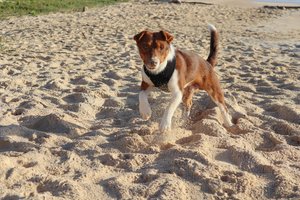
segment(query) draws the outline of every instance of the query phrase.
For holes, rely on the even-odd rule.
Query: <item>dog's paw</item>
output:
[[[151,118],[151,109],[150,112],[146,113],[141,113],[141,115],[142,119],[147,120]]]
[[[183,113],[184,117],[189,118],[190,116],[190,108],[186,108],[188,107],[185,108]]]
[[[152,112],[150,106],[146,106],[144,105],[139,107],[140,111],[140,116],[141,114],[142,119],[146,120],[150,119]]]
[[[171,121],[163,118],[160,124],[160,128],[159,126],[161,132],[163,133],[164,132],[171,130]]]
[[[228,113],[224,113],[223,117],[224,119],[224,125],[227,129],[228,128],[233,126],[232,119],[232,118]]]
[[[232,120],[225,120],[224,122],[224,126],[227,128],[229,128],[233,126],[234,124],[230,121]]]

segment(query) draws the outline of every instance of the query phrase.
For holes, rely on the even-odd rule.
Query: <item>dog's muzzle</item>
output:
[[[150,70],[154,70],[159,66],[160,62],[158,58],[154,57],[153,59],[152,57],[146,65],[146,67]]]

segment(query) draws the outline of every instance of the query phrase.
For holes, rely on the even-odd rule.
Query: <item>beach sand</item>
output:
[[[0,198],[5,199],[191,199],[275,199],[300,198],[300,42],[299,10],[282,10],[253,7],[237,7],[225,5],[172,4],[153,2],[129,2],[75,13],[53,14],[31,17],[12,18],[0,22],[0,126]],[[235,124],[230,130],[223,127],[220,112],[205,92],[199,92],[194,98],[191,119],[184,118],[182,104],[175,112],[172,131],[162,134],[158,132],[158,125],[170,97],[168,93],[157,90],[151,93],[150,102],[154,114],[149,121],[142,121],[138,111],[138,95],[141,78],[140,70],[142,65],[133,36],[146,28],[155,31],[162,29],[174,34],[174,46],[195,51],[207,58],[210,40],[207,22],[214,24],[220,33],[220,54],[216,71],[219,76],[229,109]]]

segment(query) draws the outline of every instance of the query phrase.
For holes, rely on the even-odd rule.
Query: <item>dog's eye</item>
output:
[[[165,48],[164,45],[161,45],[160,48],[160,50],[163,50]]]

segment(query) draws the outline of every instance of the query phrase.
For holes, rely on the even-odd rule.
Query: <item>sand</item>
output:
[[[204,5],[130,2],[101,8],[89,9],[85,12],[46,15],[34,17],[11,18],[0,22],[0,98],[0,198],[5,199],[275,199],[300,198],[300,43],[299,10],[282,10],[222,5]],[[228,130],[223,127],[220,112],[204,91],[195,96],[190,120],[186,118],[181,105],[173,117],[173,130],[164,134],[158,133],[158,125],[169,98],[168,93],[155,90],[149,99],[154,113],[149,121],[143,121],[138,114],[138,95],[141,78],[140,70],[142,63],[138,55],[133,36],[144,29],[157,30],[164,29],[174,34],[174,46],[194,50],[206,58],[209,50],[209,34],[206,22],[214,24],[220,32],[221,51],[216,71],[220,78],[230,112],[236,124]]]

